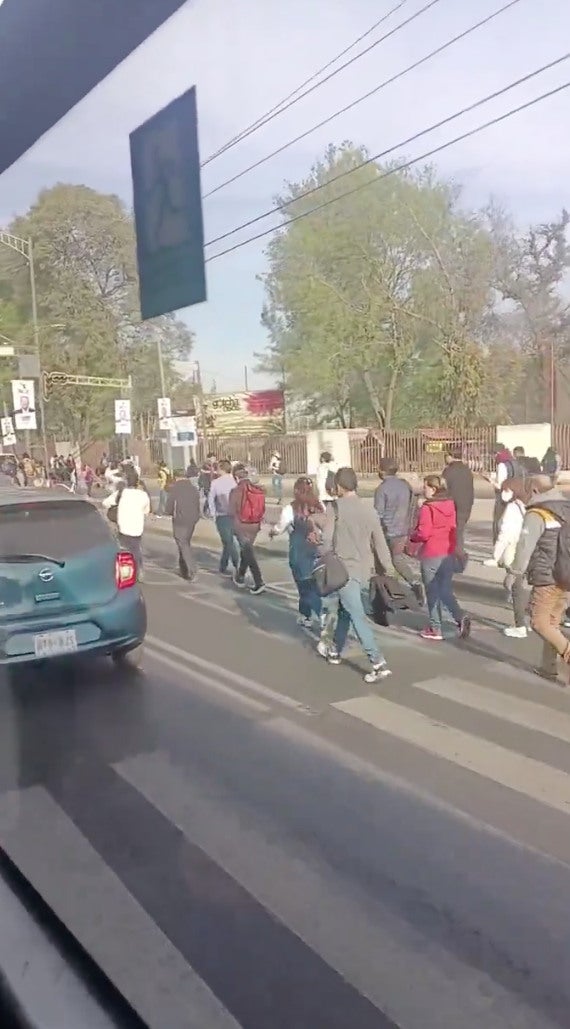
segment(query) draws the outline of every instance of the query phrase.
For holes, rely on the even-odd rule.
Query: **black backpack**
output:
[[[504,462],[507,470],[507,478],[520,478],[525,479],[529,473],[526,466],[523,461],[515,458],[511,458]]]

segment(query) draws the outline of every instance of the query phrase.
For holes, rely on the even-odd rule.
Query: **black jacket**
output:
[[[463,461],[455,460],[445,467],[442,476],[446,484],[449,497],[454,501],[459,522],[466,522],[470,517],[474,501],[474,483],[472,470]]]
[[[173,517],[173,524],[188,527],[194,526],[200,518],[200,494],[195,485],[189,479],[178,479],[169,487],[166,504],[165,513]]]
[[[539,539],[531,558],[527,570],[527,580],[530,586],[540,586],[553,585],[555,581],[553,574],[554,565],[556,561],[558,546],[559,528],[546,528]],[[550,512],[561,524],[570,520],[570,502],[551,500],[541,502],[538,498],[534,503],[528,506],[527,512],[531,512],[534,507]]]

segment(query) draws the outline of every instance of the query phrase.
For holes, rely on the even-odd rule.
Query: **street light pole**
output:
[[[47,475],[49,464],[49,459],[47,443],[47,436],[44,400],[42,388],[42,373],[37,306],[37,298],[32,241],[21,238],[0,230],[0,243],[15,251],[27,262],[29,267],[31,295],[34,349],[37,364],[36,368],[38,375],[38,396],[41,420],[41,427],[45,467]]]
[[[159,369],[161,394],[162,397],[166,397],[166,386],[162,348],[160,335],[157,339],[157,353]],[[166,445],[166,459],[169,470],[172,472],[172,448],[170,431],[169,427]]]
[[[46,477],[48,475],[49,469],[49,458],[47,442],[47,435],[44,398],[43,392],[42,369],[37,308],[37,299],[35,275],[32,240],[28,240],[28,258],[30,274],[33,331],[34,341],[34,348],[37,359],[38,383],[38,392],[42,432],[42,438],[44,454],[44,464]]]

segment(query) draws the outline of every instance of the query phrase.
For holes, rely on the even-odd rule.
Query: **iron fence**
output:
[[[254,466],[261,474],[268,471],[272,455],[276,451],[280,454],[284,474],[301,475],[307,473],[307,450],[305,434],[284,434],[261,437],[243,436],[210,436],[200,441],[198,449],[199,461],[203,462],[208,454],[215,454],[218,459],[225,458]]]
[[[482,426],[459,430],[453,428],[423,429],[408,431],[394,430],[382,433],[371,430],[349,430],[351,463],[357,473],[365,475],[377,474],[380,459],[387,456],[395,458],[400,472],[423,474],[440,471],[443,466],[446,450],[459,447],[464,459],[475,472],[491,472],[494,467],[494,455],[496,451],[496,430],[494,426]]]

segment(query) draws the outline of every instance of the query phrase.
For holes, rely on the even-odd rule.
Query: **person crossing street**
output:
[[[236,481],[231,471],[232,467],[230,461],[224,459],[219,462],[218,470],[219,476],[213,480],[208,496],[208,510],[211,517],[215,519],[216,526],[222,545],[222,551],[219,569],[221,574],[227,574],[230,561],[233,566],[234,571],[237,575],[240,561],[239,551],[234,532],[234,522],[229,512],[230,495],[236,486]]]
[[[263,489],[250,481],[247,470],[243,464],[237,464],[232,471],[236,484],[230,495],[228,508],[240,549],[240,562],[234,581],[238,588],[246,588],[245,575],[249,571],[253,578],[253,586],[250,590],[253,596],[263,593],[266,589],[254,549],[254,545],[260,530],[265,513],[265,494]]]
[[[165,504],[165,514],[172,517],[173,535],[178,549],[179,561],[179,569],[181,577],[190,581],[195,577],[197,569],[191,545],[193,535],[200,516],[200,497],[198,489],[191,480],[183,476],[175,480],[168,492]]]

